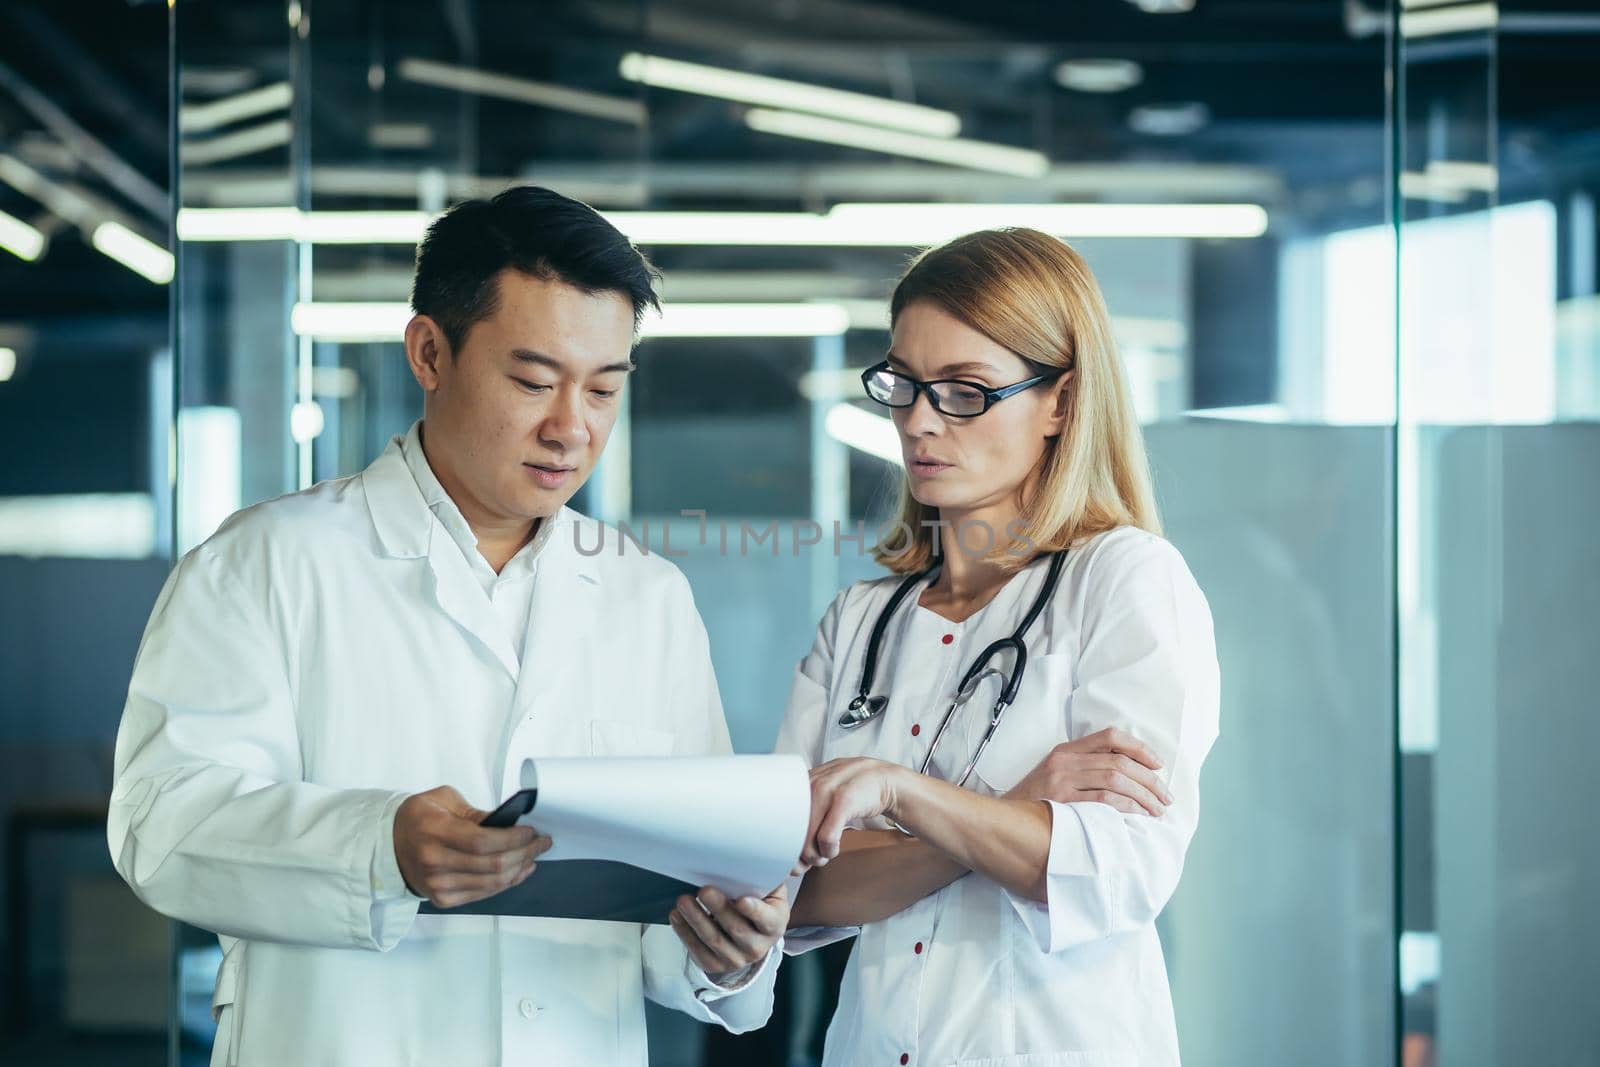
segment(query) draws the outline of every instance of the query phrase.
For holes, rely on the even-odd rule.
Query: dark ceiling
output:
[[[283,2],[183,0],[172,24],[162,3],[9,1],[0,11],[0,152],[108,207],[154,238],[167,223],[148,191],[168,189],[169,32],[176,34],[185,103],[199,102],[286,78],[310,87],[304,149],[320,172],[312,191],[319,206],[416,206],[406,182],[427,168],[493,177],[583,175],[618,180],[618,206],[811,206],[857,174],[890,166],[889,156],[757,134],[743,125],[738,104],[633,86],[617,74],[618,55],[634,48],[930,104],[959,112],[964,135],[1046,151],[1057,164],[1244,168],[1277,181],[1285,215],[1311,227],[1347,224],[1341,210],[1365,218],[1380,210],[1387,138],[1384,17],[1372,0],[1198,0],[1188,13],[1150,14],[1129,0],[848,2],[833,0],[524,3],[519,0],[437,0],[304,4],[311,32],[297,51]],[[1600,175],[1600,80],[1592,75],[1596,28],[1576,34],[1573,19],[1600,22],[1598,3],[1523,0],[1502,4],[1498,99],[1506,195],[1588,185]],[[134,315],[161,325],[168,293],[91,250],[81,232],[0,181],[0,208],[52,231],[50,249],[36,264],[0,258],[0,324]],[[403,80],[394,71],[409,56],[474,67],[644,101],[649,117],[643,128],[477,97]],[[186,201],[244,181],[290,181],[288,150],[281,147],[197,169],[185,177]],[[1071,58],[1127,58],[1142,66],[1143,81],[1125,92],[1097,96],[1063,89],[1052,77],[1056,64]],[[1137,109],[1202,104],[1206,118],[1194,132],[1168,137],[1140,131],[1129,120]],[[1407,57],[1417,63],[1483,63],[1482,45],[1451,50],[1416,43]],[[900,163],[911,188],[942,167]],[[379,131],[410,130],[408,144],[375,146]],[[362,185],[373,173],[401,177],[396,184]]]

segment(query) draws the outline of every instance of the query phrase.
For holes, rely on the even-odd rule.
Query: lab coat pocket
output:
[[[635,756],[671,756],[675,746],[675,735],[671,732],[619,721],[595,719],[591,723],[590,754],[594,756],[618,757]]]
[[[958,1061],[956,1067],[1135,1067],[1136,1059],[1132,1054],[1118,1051],[1092,1051],[1068,1051],[1049,1053],[1032,1053]]]
[[[1056,653],[1030,658],[1015,704],[1007,709],[989,745],[975,768],[976,777],[994,794],[1003,794],[1012,788],[1040,763],[1054,746],[1070,739],[1071,710],[1075,656],[1070,653]],[[983,704],[983,714],[970,717],[972,735],[968,751],[975,750],[992,703]]]

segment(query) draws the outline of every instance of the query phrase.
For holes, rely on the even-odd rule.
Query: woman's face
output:
[[[1063,399],[1068,375],[1062,376],[997,402],[980,416],[964,418],[943,415],[920,392],[913,406],[892,410],[914,499],[926,506],[939,508],[945,522],[991,510],[1003,513],[1019,509],[1051,437],[1060,433],[1065,420]],[[997,389],[1031,378],[1038,372],[1023,359],[930,302],[918,302],[904,308],[895,322],[888,361],[891,369],[922,381],[957,378]],[[997,543],[1004,543],[1009,516],[998,517],[1002,527],[992,531]]]

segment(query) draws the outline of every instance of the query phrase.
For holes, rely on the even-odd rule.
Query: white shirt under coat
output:
[[[1118,726],[1147,744],[1164,764],[1159,776],[1176,800],[1163,817],[1127,815],[1100,803],[1053,803],[1046,903],[1016,896],[980,874],[968,874],[889,919],[849,930],[791,930],[786,951],[799,952],[853,934],[857,936],[827,1041],[824,1067],[949,1067],[1168,1067],[1179,1062],[1173,1011],[1155,919],[1174,891],[1199,814],[1198,772],[1218,732],[1219,682],[1209,607],[1178,552],[1158,536],[1126,526],[1094,537],[1069,555],[1055,593],[1026,639],[1029,655],[1022,687],[966,786],[989,796],[1006,792],[1059,743]],[[1011,634],[1042,586],[1048,563],[1038,559],[1016,576],[977,614],[956,624],[917,604],[921,584],[900,605],[885,635],[874,692],[891,698],[881,718],[849,732],[836,723],[857,690],[870,631],[900,577],[857,583],[838,595],[819,626],[814,646],[797,670],[778,747],[818,763],[845,756],[871,756],[918,768],[962,675],[985,646]],[[1001,682],[987,674],[938,748],[933,770],[953,780],[975,750]]]
[[[400,879],[392,844],[394,813],[406,795],[448,783],[486,811],[516,790],[523,756],[718,754],[731,751],[702,625],[684,577],[663,558],[620,549],[615,532],[564,508],[493,582],[458,511],[426,469],[414,427],[362,473],[243,510],[177,565],[158,598],[139,651],[118,738],[108,837],[116,868],[150,907],[219,934],[225,951],[213,1004],[219,1027],[212,1062],[246,1066],[646,1064],[644,996],[738,1032],[764,1025],[772,1007],[772,959],[737,993],[710,983],[668,926],[507,917],[423,915]]]

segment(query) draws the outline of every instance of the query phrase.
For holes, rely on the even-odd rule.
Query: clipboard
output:
[[[576,859],[539,863],[526,881],[491,897],[454,908],[442,909],[424,901],[419,911],[426,914],[455,915],[506,915],[665,925],[679,895],[697,893],[699,886],[617,861]],[[507,828],[536,807],[538,789],[524,789],[514,794],[482,820],[481,826]]]
[[[698,892],[698,886],[617,861],[575,859],[538,863],[533,873],[522,883],[493,896],[455,908],[440,909],[425,901],[418,910],[423,914],[520,916],[666,925],[679,896]]]
[[[785,880],[801,850],[810,810],[809,776],[804,761],[793,755],[731,755],[703,757],[620,757],[523,759],[519,789],[481,821],[486,826],[535,825],[555,842],[525,882],[480,901],[444,910],[425,903],[418,909],[425,914],[526,916],[665,925],[679,897],[713,884],[731,897],[764,893]]]

